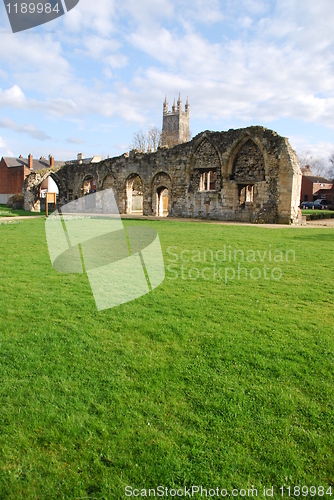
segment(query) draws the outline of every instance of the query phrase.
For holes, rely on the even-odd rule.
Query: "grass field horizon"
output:
[[[31,219],[0,226],[0,499],[125,499],[125,486],[150,489],[161,485],[170,488],[198,485],[208,488],[258,488],[260,498],[264,487],[274,486],[275,498],[281,498],[279,487],[322,486],[334,496],[334,417],[333,252],[334,230],[324,228],[272,228],[210,224],[194,222],[122,220],[125,226],[153,227],[158,232],[165,260],[166,276],[164,282],[151,293],[118,307],[98,312],[86,275],[60,274],[52,268],[48,254],[44,219]]]

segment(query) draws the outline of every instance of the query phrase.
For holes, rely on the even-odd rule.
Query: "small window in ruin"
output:
[[[200,191],[215,191],[217,187],[217,172],[212,170],[204,172],[203,172],[200,177]]]
[[[82,191],[84,196],[96,192],[96,183],[94,178],[92,177],[90,177],[84,181]]]
[[[254,200],[254,185],[247,185],[246,190],[246,202],[252,203]]]
[[[238,187],[239,201],[240,206],[245,206],[245,203],[253,203],[254,201],[254,185],[239,185]]]
[[[73,189],[69,189],[68,194],[68,201],[72,201],[73,199]]]

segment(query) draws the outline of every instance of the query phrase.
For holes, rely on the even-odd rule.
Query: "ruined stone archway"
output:
[[[157,193],[158,198],[157,203],[157,208],[158,214],[156,214],[160,217],[167,217],[169,214],[169,193],[168,188],[167,188],[163,186],[163,187],[158,188]]]
[[[40,212],[41,209],[45,211],[45,198],[41,196],[41,189],[43,185],[49,177],[54,181],[58,189],[57,204],[64,204],[67,200],[67,195],[62,178],[58,176],[56,172],[35,171],[27,176],[24,182],[22,194],[23,194],[24,206],[24,210],[35,212]]]
[[[229,179],[235,179],[242,176],[248,179],[250,177],[256,179],[256,181],[264,181],[269,172],[268,161],[267,155],[260,140],[256,136],[252,136],[247,133],[240,138],[227,150],[223,168],[223,177]]]
[[[152,213],[157,216],[166,217],[171,213],[172,205],[172,182],[170,176],[164,172],[160,172],[156,174],[152,180],[151,186],[152,194]]]
[[[127,214],[131,214],[135,213],[139,215],[143,215],[143,182],[141,178],[138,174],[134,173],[127,177],[126,184],[126,205],[125,209]]]
[[[264,157],[258,146],[256,144],[252,139],[248,139],[240,148],[234,158],[232,172],[232,179],[238,182],[260,182],[265,180],[265,168]]]
[[[194,145],[193,151],[189,157],[189,158],[186,170],[186,178],[188,186],[188,192],[195,193],[202,191],[216,191],[220,189],[222,184],[221,176],[222,166],[222,159],[218,150],[215,146],[209,139],[205,132],[202,136]]]
[[[86,176],[92,175],[96,180],[97,190],[103,189],[103,182],[110,173],[116,181],[116,190],[120,215],[133,211],[131,187],[135,186],[133,178],[140,176],[144,200],[143,209],[145,215],[159,214],[159,196],[164,188],[168,189],[168,213],[170,217],[202,217],[219,220],[231,220],[249,222],[298,222],[300,218],[299,202],[300,196],[301,172],[296,154],[292,149],[287,139],[270,130],[257,126],[223,132],[204,131],[191,141],[172,148],[159,148],[156,152],[148,154],[132,152],[104,160],[98,164],[66,164],[56,171],[61,180],[58,184],[59,188],[59,205],[67,203],[73,194],[74,199],[80,196],[82,184]],[[31,173],[39,176],[37,181],[33,176],[32,184],[25,188],[28,193],[26,204],[28,210],[33,209],[35,198],[31,190],[34,184],[39,185],[45,174]],[[198,178],[194,179],[194,167],[198,174]],[[260,168],[254,167],[260,164]]]

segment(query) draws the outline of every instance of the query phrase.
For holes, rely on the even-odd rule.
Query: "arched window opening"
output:
[[[200,177],[200,191],[215,191],[217,188],[217,172],[212,170],[210,170],[202,173]]]
[[[126,198],[127,202],[126,207],[126,213],[133,213],[141,215],[143,214],[143,184],[141,179],[139,175],[135,174],[128,178],[126,185]]]
[[[158,189],[157,194],[158,200],[157,204],[158,208],[158,216],[163,217],[167,217],[169,213],[168,207],[169,201],[169,195],[168,190],[166,187],[162,187]]]
[[[83,183],[82,192],[83,196],[85,196],[96,192],[96,182],[94,178],[95,177],[90,176],[85,179]]]
[[[254,185],[238,185],[238,191],[239,205],[243,208],[245,208],[246,204],[249,203],[253,203],[254,201]]]

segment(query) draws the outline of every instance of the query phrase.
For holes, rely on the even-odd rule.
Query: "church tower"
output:
[[[172,146],[190,141],[189,119],[190,109],[188,98],[185,107],[185,111],[182,110],[182,103],[180,93],[176,106],[175,99],[172,107],[172,111],[169,111],[168,107],[167,96],[163,104],[163,115],[162,138],[163,145]]]

